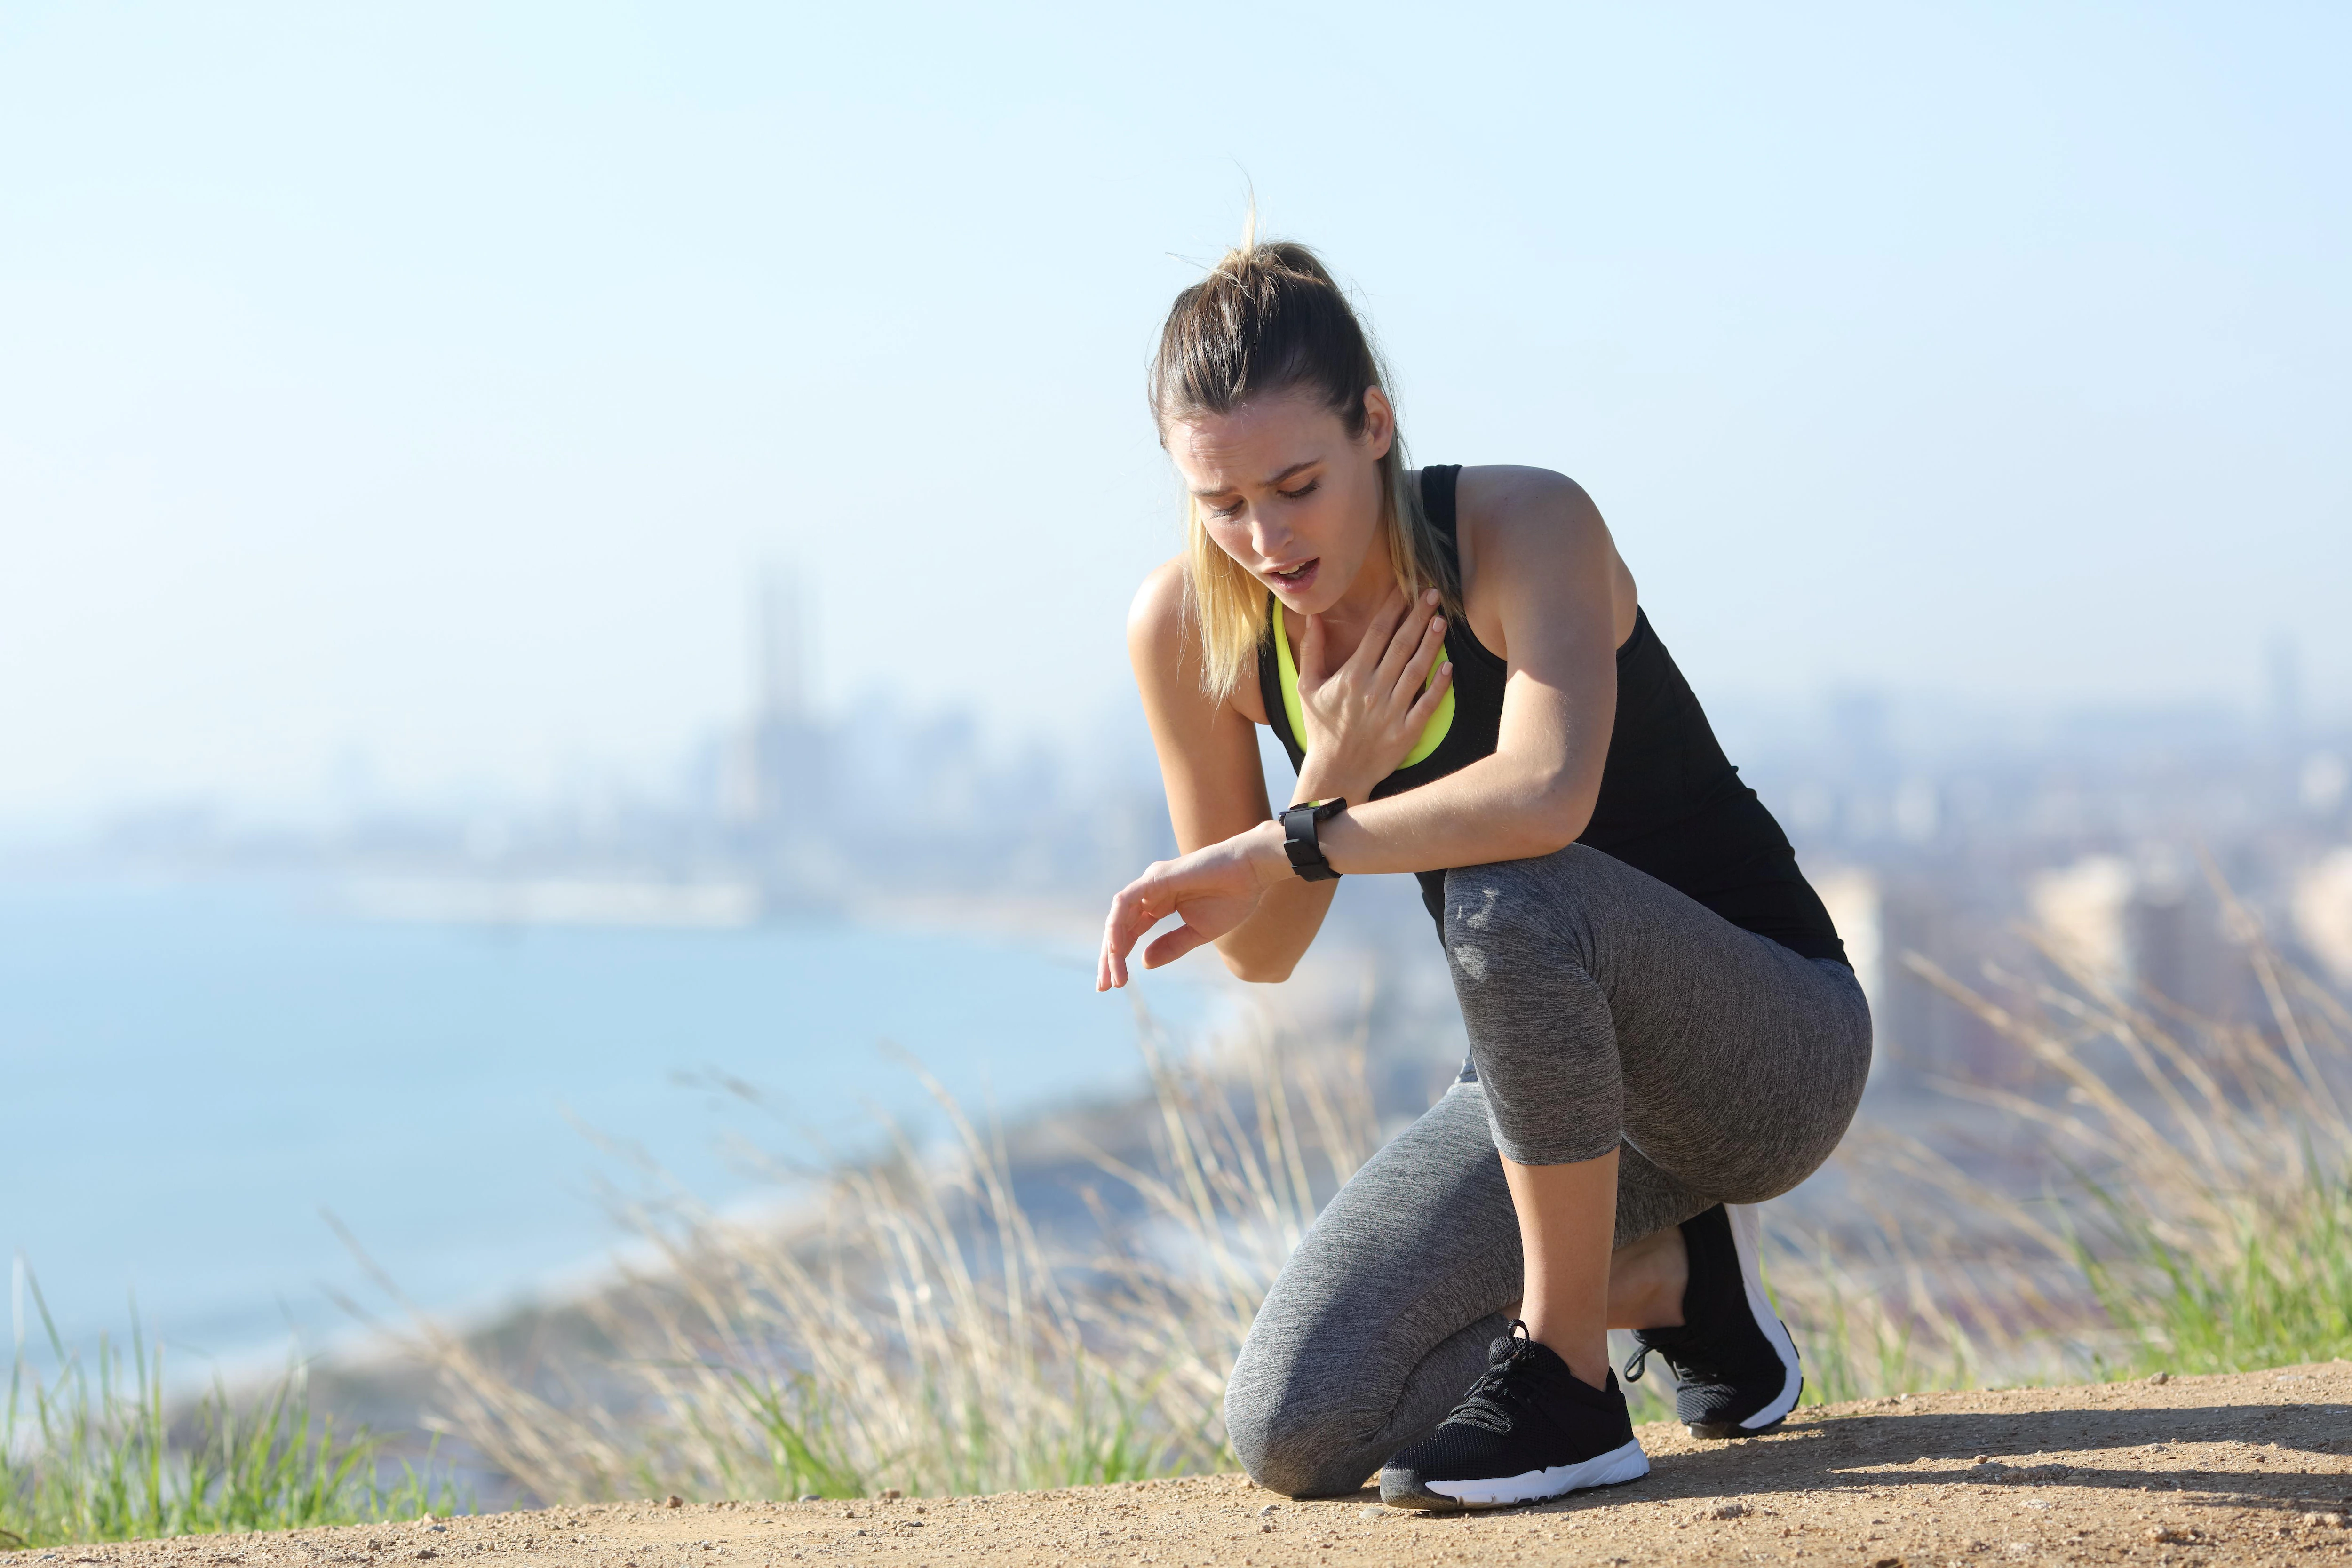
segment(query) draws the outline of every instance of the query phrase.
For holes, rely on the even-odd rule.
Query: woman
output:
[[[1638,602],[1635,584],[1591,500],[1563,476],[1522,468],[1404,468],[1393,407],[1366,335],[1327,271],[1303,247],[1245,244],[1174,302],[1150,375],[1154,419],[1192,498],[1189,550],[1146,582],[1131,611],[1129,640],[1181,851],[1119,892],[1106,924],[1097,988],[1125,984],[1130,952],[1160,920],[1181,920],[1143,951],[1150,967],[1211,942],[1242,978],[1281,981],[1317,935],[1339,874],[1415,872],[1440,931],[1472,1045],[1463,1079],[1339,1192],[1276,1280],[1239,1356],[1225,1399],[1230,1441],[1259,1483],[1296,1497],[1353,1491],[1376,1468],[1386,1502],[1435,1510],[1527,1502],[1647,1473],[1607,1352],[1606,1330],[1627,1327],[1676,1371],[1678,1413],[1696,1435],[1727,1437],[1770,1430],[1801,1392],[1798,1354],[1760,1289],[1753,1207],[1812,1173],[1839,1142],[1859,1099],[1871,1054],[1868,1010],[1830,920],[1770,816],[1738,778]],[[1253,726],[1271,726],[1299,772],[1290,810],[1270,813]]]

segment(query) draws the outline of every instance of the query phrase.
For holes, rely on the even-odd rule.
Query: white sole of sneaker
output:
[[[1637,1439],[1602,1455],[1573,1465],[1549,1468],[1504,1479],[1423,1482],[1427,1490],[1453,1499],[1468,1508],[1501,1507],[1549,1500],[1575,1490],[1620,1484],[1644,1477],[1651,1468]]]
[[[1738,1424],[1743,1429],[1753,1430],[1780,1421],[1794,1409],[1802,1387],[1801,1371],[1797,1350],[1763,1289],[1760,1274],[1760,1213],[1756,1205],[1725,1205],[1750,1312],[1786,1370],[1783,1391],[1758,1411]]]

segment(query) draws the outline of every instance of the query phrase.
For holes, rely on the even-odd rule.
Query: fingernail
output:
[[[1433,605],[1440,602],[1440,594],[1433,588],[1424,594],[1424,603]]]
[[[1442,630],[1445,624],[1444,616],[1440,616],[1432,617],[1431,625],[1432,630]]]

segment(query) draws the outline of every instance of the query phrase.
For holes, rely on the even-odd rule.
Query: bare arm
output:
[[[1190,854],[1266,823],[1271,816],[1253,719],[1230,702],[1214,702],[1202,689],[1198,649],[1185,626],[1181,570],[1172,562],[1149,578],[1132,604],[1128,628],[1130,658],[1154,741],[1180,854]],[[1307,883],[1295,878],[1268,889],[1249,914],[1214,941],[1229,970],[1243,980],[1274,982],[1285,979],[1311,943],[1329,909],[1336,883]],[[1293,799],[1324,798],[1310,792]],[[1314,781],[1302,774],[1302,791]]]
[[[1496,752],[1427,785],[1349,811],[1327,825],[1320,837],[1328,860],[1341,872],[1371,873],[1433,869],[1547,855],[1573,843],[1591,823],[1615,717],[1615,649],[1633,622],[1633,592],[1603,521],[1583,489],[1560,476],[1535,470],[1471,470],[1486,494],[1465,497],[1465,525],[1476,500],[1478,557],[1470,588],[1480,615],[1498,630],[1509,667]]]
[[[1615,648],[1633,621],[1633,588],[1599,513],[1580,487],[1559,476],[1529,469],[1466,472],[1464,500],[1465,590],[1482,640],[1506,653],[1508,668],[1497,752],[1443,779],[1390,799],[1352,807],[1321,830],[1325,857],[1342,873],[1412,871],[1534,857],[1559,850],[1581,835],[1594,809],[1615,712]],[[1202,942],[1237,934],[1259,908],[1292,908],[1276,896],[1322,890],[1291,874],[1277,823],[1241,823],[1236,812],[1223,839],[1188,839],[1182,858],[1152,868],[1115,899],[1107,927],[1099,984],[1124,984],[1127,952],[1156,921],[1180,912],[1185,924],[1153,942],[1144,957],[1155,968]],[[1287,953],[1291,963],[1313,935],[1311,927]]]

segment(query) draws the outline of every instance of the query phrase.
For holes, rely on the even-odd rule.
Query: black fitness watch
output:
[[[1341,874],[1331,868],[1319,847],[1318,826],[1348,806],[1345,799],[1336,799],[1306,802],[1286,808],[1279,816],[1286,834],[1286,852],[1299,878],[1311,882],[1337,879]]]

